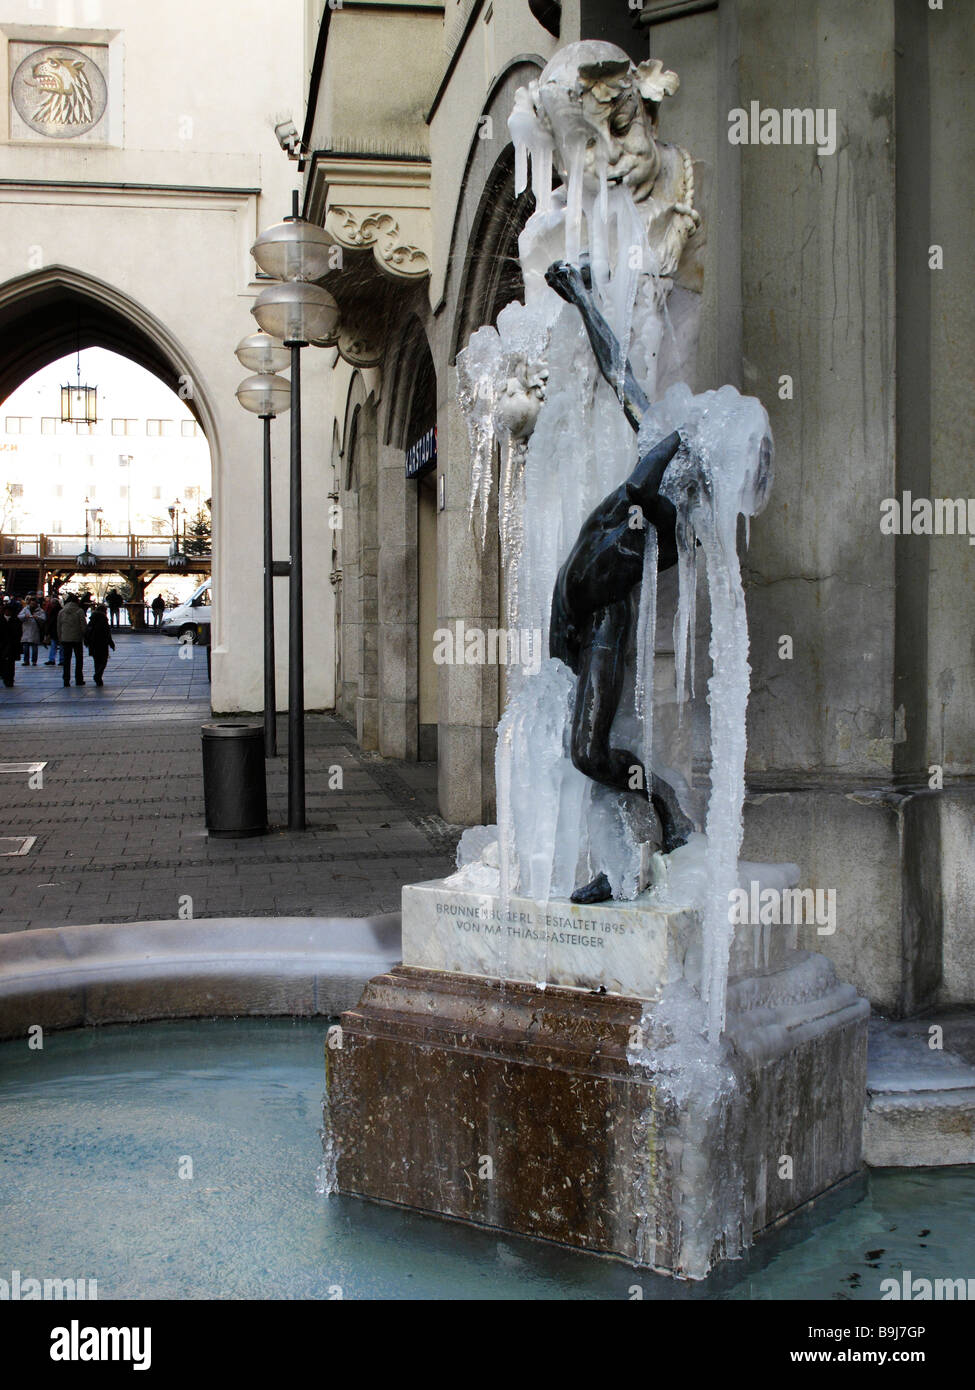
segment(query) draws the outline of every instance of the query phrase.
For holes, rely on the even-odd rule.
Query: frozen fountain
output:
[[[820,955],[795,950],[793,926],[805,903],[796,866],[740,863],[749,674],[747,621],[738,552],[771,487],[772,443],[763,405],[729,387],[693,393],[703,229],[690,154],[657,138],[658,110],[679,80],[656,59],[637,66],[611,44],[587,42],[564,48],[518,97],[510,121],[519,190],[531,179],[536,208],[519,241],[526,302],[510,304],[458,354],[458,382],[471,440],[471,524],[486,537],[496,470],[506,632],[527,661],[511,668],[496,752],[498,824],[464,832],[455,875],[403,890],[403,966],[372,981],[329,1055],[328,1163],[336,1189],[562,1242],[696,1279],[755,1237],[859,1168],[868,1007]],[[706,699],[706,789],[695,784],[691,723]],[[706,603],[709,637],[706,697],[695,672],[695,636]],[[659,575],[674,576],[672,656],[667,650]]]

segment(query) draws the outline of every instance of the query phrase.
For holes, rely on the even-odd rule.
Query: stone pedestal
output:
[[[664,987],[682,978],[699,979],[701,930],[697,912],[688,906],[658,905],[647,893],[633,901],[580,905],[565,901],[539,902],[512,895],[505,904],[497,894],[458,890],[441,879],[404,887],[402,891],[402,963],[424,969],[597,990],[643,999],[656,999]],[[791,928],[744,925],[736,929],[728,970],[732,976],[783,962],[795,936]],[[756,865],[753,874],[744,873],[746,884],[753,876],[761,889],[765,884]]]
[[[407,964],[370,981],[359,1005],[342,1016],[340,1046],[328,1050],[327,1164],[331,1189],[607,1254],[682,1277],[702,1278],[717,1260],[737,1254],[758,1233],[858,1169],[865,1088],[867,1006],[820,955],[791,950],[780,941],[755,965],[748,942],[739,943],[719,1066],[707,1076],[656,1072],[672,1041],[664,1010],[653,1002],[695,957],[693,913],[666,913],[641,923],[632,904],[572,909],[569,904],[532,905],[509,902],[513,925],[530,931],[536,915],[567,918],[547,930],[587,938],[587,943],[549,943],[614,960],[608,975],[633,977],[626,956],[591,941],[629,939],[646,996],[534,983]],[[453,893],[435,884],[404,889],[404,956],[466,940],[469,962],[497,933],[456,932],[453,914],[437,913],[450,926],[420,939],[418,922],[439,902],[486,913],[466,920],[491,923],[498,901]],[[640,963],[643,953],[661,967],[656,978]],[[562,959],[553,974],[572,973],[573,965]]]

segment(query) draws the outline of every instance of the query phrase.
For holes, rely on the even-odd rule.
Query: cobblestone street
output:
[[[209,839],[204,824],[200,726],[210,718],[205,649],[189,647],[190,658],[181,658],[175,640],[148,634],[121,634],[101,688],[93,686],[87,661],[85,687],[62,688],[60,668],[18,666],[13,689],[0,688],[0,764],[45,763],[40,778],[25,771],[0,771],[0,837],[37,837],[24,855],[8,839],[0,848],[0,930],[176,918],[180,896],[191,895],[193,916],[364,916],[399,909],[400,885],[449,873],[458,832],[436,814],[436,765],[397,763],[359,750],[349,727],[328,715],[308,716],[306,730],[308,831],[294,834],[283,830],[287,809],[286,757],[267,761],[270,835],[255,838]],[[329,790],[329,769],[342,769],[342,788]],[[286,719],[279,719],[279,750],[286,748]]]

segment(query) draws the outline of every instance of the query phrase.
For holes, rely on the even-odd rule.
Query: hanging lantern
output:
[[[61,423],[68,423],[90,425],[97,423],[97,386],[91,386],[81,383],[80,360],[80,348],[77,358],[77,380],[75,385],[61,385]]]

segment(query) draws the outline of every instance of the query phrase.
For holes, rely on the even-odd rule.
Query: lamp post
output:
[[[265,333],[255,333],[242,340],[235,352],[239,360],[258,374],[246,378],[237,389],[237,399],[244,408],[258,415],[263,422],[264,574],[264,728],[266,757],[277,757],[273,581],[274,573],[272,519],[271,420],[290,407],[290,388],[288,382],[274,373],[290,361],[290,352]]]
[[[131,465],[134,457],[130,455],[119,455],[119,466],[126,469],[126,490],[127,512],[127,547],[131,547]]]
[[[85,497],[85,544],[84,549],[78,556],[76,562],[77,569],[82,572],[89,572],[97,569],[97,557],[91,550],[89,544],[89,523],[91,510],[89,498]]]
[[[178,521],[181,503],[177,497],[167,510],[170,517],[173,529],[173,541],[168,563],[168,567],[171,571],[182,572],[188,568],[188,560],[185,552],[181,552],[179,546],[179,538]]]
[[[261,329],[290,348],[291,364],[290,397],[290,496],[289,709],[288,822],[290,831],[305,829],[303,603],[301,457],[300,350],[311,343],[322,346],[337,342],[339,315],[337,303],[327,291],[311,282],[323,277],[332,266],[333,241],[323,229],[299,217],[297,192],[293,194],[292,216],[261,233],[251,250],[259,267],[280,282],[260,292],[251,310]]]

